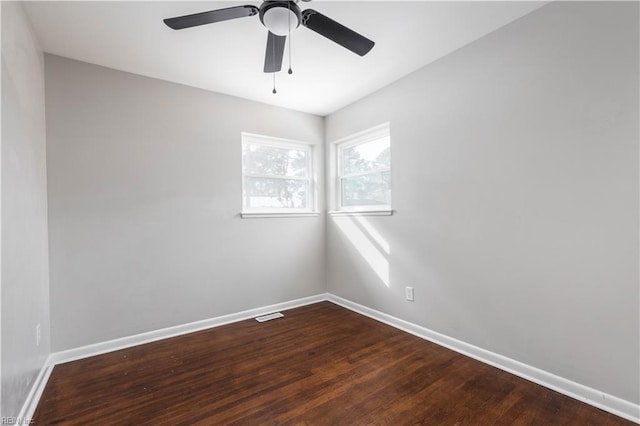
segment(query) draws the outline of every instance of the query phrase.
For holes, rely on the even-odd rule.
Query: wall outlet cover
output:
[[[405,297],[407,301],[414,301],[414,288],[412,287],[405,287]]]
[[[41,337],[41,327],[40,323],[38,323],[35,328],[36,336],[36,345],[38,346],[40,345]]]

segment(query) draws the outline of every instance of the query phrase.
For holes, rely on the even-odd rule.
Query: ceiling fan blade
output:
[[[286,36],[279,36],[270,32],[268,33],[267,46],[265,56],[264,73],[270,73],[281,71],[285,46]]]
[[[237,6],[188,15],[172,18],[164,19],[164,23],[172,29],[177,30],[197,26],[250,16],[257,15],[259,10],[257,7],[250,5],[246,5],[242,6]]]
[[[359,34],[352,30],[312,9],[307,9],[302,12],[302,25],[335,42],[340,45],[357,54],[363,56],[369,52],[373,47],[375,43],[367,38]]]

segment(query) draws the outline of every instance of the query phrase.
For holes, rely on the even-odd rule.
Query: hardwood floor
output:
[[[55,366],[35,414],[35,424],[113,425],[130,424],[166,425],[279,424],[314,425],[354,425],[365,424],[388,425],[419,424],[440,425],[619,425],[632,423],[482,363],[327,302],[284,311],[285,317],[263,323],[250,320]]]

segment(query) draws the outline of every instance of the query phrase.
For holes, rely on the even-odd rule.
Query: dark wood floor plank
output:
[[[249,320],[55,366],[35,414],[35,424],[94,425],[194,425],[251,424],[332,425],[363,424],[396,425],[410,424],[509,425],[571,424],[580,425],[623,425],[632,423],[482,363],[327,302],[285,311],[285,317],[263,323]]]

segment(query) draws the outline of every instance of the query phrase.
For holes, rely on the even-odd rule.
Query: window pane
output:
[[[390,139],[387,137],[345,148],[342,151],[342,175],[372,171],[390,167]]]
[[[303,209],[308,207],[309,182],[306,180],[299,180],[271,178],[244,177],[244,204],[246,208],[296,208]]]
[[[249,174],[255,174],[294,177],[306,177],[307,163],[307,158],[308,152],[304,150],[274,147],[272,146],[248,143],[243,145],[243,172]]]
[[[348,207],[353,206],[365,206],[386,205],[390,204],[390,172],[380,172],[351,177],[343,178],[341,180],[342,206]]]

